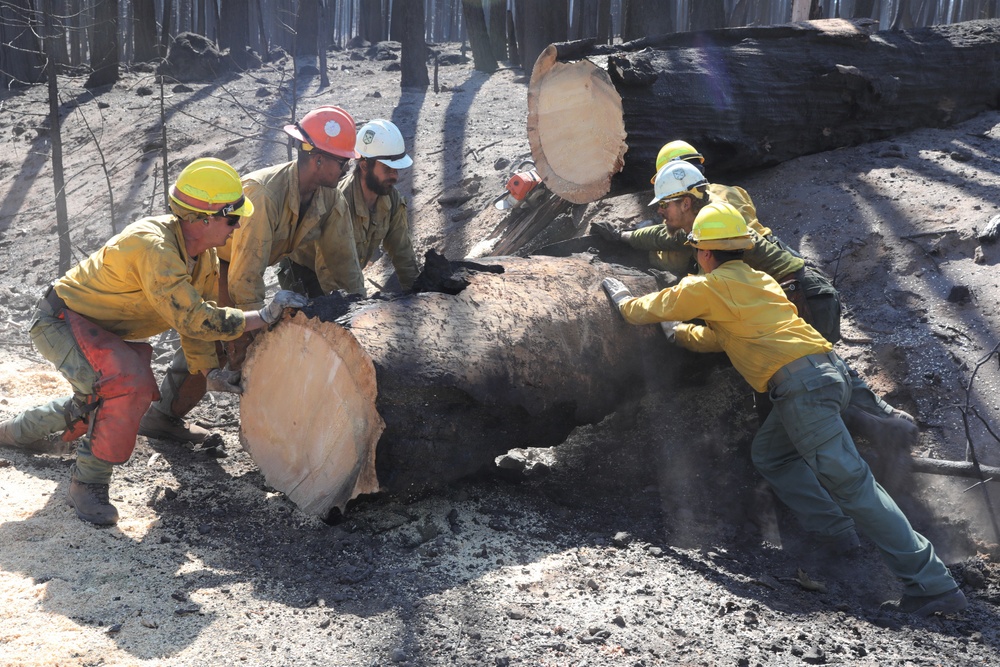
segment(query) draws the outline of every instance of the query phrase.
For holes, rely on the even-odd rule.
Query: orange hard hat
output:
[[[302,144],[302,150],[307,151],[315,150],[344,158],[356,158],[361,156],[355,150],[356,136],[355,121],[349,113],[337,106],[323,106],[309,112],[297,123],[285,126],[284,131]]]

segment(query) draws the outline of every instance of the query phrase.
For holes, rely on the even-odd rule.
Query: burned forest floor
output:
[[[825,559],[762,485],[752,508],[726,493],[721,467],[749,467],[748,450],[729,460],[699,460],[697,448],[711,425],[690,422],[692,450],[681,456],[660,446],[657,435],[671,417],[667,392],[650,390],[599,423],[579,427],[558,447],[543,450],[512,442],[521,469],[497,471],[412,497],[363,497],[328,522],[305,514],[268,484],[238,442],[238,398],[211,394],[192,415],[219,434],[214,447],[192,447],[140,437],[131,460],[116,471],[110,493],[123,518],[116,528],[97,529],[78,520],[65,501],[72,455],[0,450],[0,665],[467,665],[609,666],[688,665],[992,665],[1000,654],[1000,553],[994,511],[1000,492],[996,483],[913,473],[891,463],[892,490],[918,530],[929,537],[970,598],[970,608],[959,616],[913,620],[879,610],[880,603],[901,593],[869,540],[851,558]],[[916,416],[922,432],[915,456],[964,461],[970,440],[981,463],[1000,467],[1000,366],[994,353],[1000,330],[1000,246],[978,238],[1000,211],[1000,113],[990,111],[956,127],[918,130],[877,142],[806,157],[727,181],[751,192],[763,223],[837,281],[845,309],[840,353],[888,400]],[[418,256],[432,248],[459,259],[488,240],[502,216],[491,207],[512,169],[530,156],[525,129],[527,80],[518,68],[487,75],[475,72],[454,44],[444,45],[437,92],[400,91],[391,47],[330,52],[331,86],[300,77],[297,107],[340,104],[360,122],[383,116],[400,126],[416,164],[401,179]],[[63,394],[69,386],[31,347],[26,328],[35,303],[60,271],[45,90],[38,87],[0,95],[0,418]],[[130,71],[113,88],[87,91],[80,76],[59,78],[72,262],[78,262],[131,220],[163,209],[161,89],[150,72]],[[289,159],[280,129],[290,116],[292,62],[286,56],[257,69],[209,83],[168,83],[163,90],[171,177],[196,156],[220,156],[243,173]],[[555,239],[582,235],[595,219],[629,226],[653,215],[643,192],[573,207],[546,232]],[[178,341],[168,333],[154,338],[155,370],[161,374]],[[365,272],[374,285],[386,285],[392,269],[383,257]],[[883,454],[875,444],[859,443],[875,461]]]

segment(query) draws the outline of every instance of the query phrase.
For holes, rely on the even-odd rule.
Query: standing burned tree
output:
[[[118,80],[119,73],[118,0],[96,0],[95,7],[95,21],[92,29],[91,50],[91,63],[93,71],[84,84],[86,88],[94,88],[112,84]]]
[[[395,14],[399,14],[400,22],[403,27],[401,36],[401,88],[421,88],[426,89],[429,85],[429,79],[426,62],[427,51],[424,37],[425,29],[425,18],[422,0],[395,0],[393,9],[395,22]]]
[[[0,68],[0,82],[6,86],[12,83],[27,84],[39,82],[43,75],[43,63],[37,38],[31,26],[35,20],[31,0],[11,0],[0,3],[0,60],[4,64]]]
[[[486,23],[483,8],[483,0],[463,0],[462,7],[474,59],[475,70],[490,73],[497,70],[497,60],[494,56],[493,49]]]

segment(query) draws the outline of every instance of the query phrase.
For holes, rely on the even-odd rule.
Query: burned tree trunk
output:
[[[627,326],[599,287],[604,275],[618,275],[637,295],[656,289],[652,276],[601,261],[588,253],[565,257],[491,258],[492,264],[452,263],[430,254],[414,295],[364,301],[334,295],[316,300],[256,339],[243,366],[244,392],[241,402],[241,441],[272,487],[282,491],[304,511],[322,516],[360,494],[409,492],[438,487],[494,466],[494,459],[512,449],[560,445],[576,427],[597,422],[624,405],[644,405],[649,454],[660,461],[665,508],[689,495],[699,498],[714,488],[744,495],[758,483],[748,453],[755,425],[751,391],[723,354],[697,354],[666,344],[659,326]],[[912,471],[966,475],[968,465],[916,459]],[[607,474],[616,474],[618,435],[593,445],[606,448]],[[875,452],[881,460],[898,462],[894,452]],[[983,466],[982,473],[996,475],[996,469]]]
[[[656,289],[650,276],[578,255],[566,258],[501,258],[481,271],[463,264],[455,274],[440,272],[432,256],[417,284],[443,290],[363,303],[348,313],[336,296],[320,299],[254,342],[243,368],[245,391],[241,403],[241,440],[272,486],[287,493],[302,509],[319,514],[345,504],[353,495],[380,490],[394,492],[439,486],[493,465],[494,458],[515,447],[558,445],[577,425],[599,421],[633,392],[640,391],[646,376],[670,356],[659,327],[629,327],[615,311],[599,285],[604,275],[618,275],[639,294]]]
[[[715,175],[776,164],[799,156],[880,139],[919,127],[938,127],[958,123],[997,105],[1000,71],[992,65],[1000,58],[1000,20],[977,21],[905,31],[868,34],[869,21],[828,20],[769,27],[739,28],[659,36],[610,47],[583,41],[549,45],[539,57],[530,80],[527,129],[535,166],[551,190],[573,203],[586,203],[611,192],[648,188],[658,150],[667,140],[685,139],[700,149]]]

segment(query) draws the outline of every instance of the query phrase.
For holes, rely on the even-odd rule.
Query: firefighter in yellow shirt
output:
[[[712,203],[701,209],[688,236],[702,274],[684,277],[677,285],[636,299],[618,279],[606,278],[602,285],[626,321],[635,324],[702,320],[704,324],[677,324],[673,327],[676,344],[697,352],[725,352],[738,372],[757,391],[768,391],[774,407],[752,441],[751,452],[754,465],[808,531],[834,548],[845,552],[857,544],[856,528],[877,546],[888,568],[905,584],[903,597],[888,608],[919,616],[960,611],[968,605],[964,595],[926,538],[915,532],[898,506],[877,482],[856,449],[841,416],[851,400],[852,382],[847,364],[832,351],[832,345],[802,319],[774,278],[743,263],[742,254],[754,244],[744,219],[736,209],[727,203]]]
[[[132,342],[175,328],[190,372],[201,376],[210,390],[240,393],[238,378],[219,367],[215,341],[227,341],[278,320],[284,307],[301,307],[306,301],[296,293],[280,292],[256,312],[217,306],[218,262],[216,252],[255,208],[245,196],[237,172],[222,160],[203,158],[190,163],[179,175],[170,192],[170,215],[149,217],[130,224],[103,247],[55,281],[38,304],[29,329],[35,348],[55,365],[71,384],[74,394],[24,412],[0,424],[0,445],[34,448],[47,443],[59,432],[65,442],[80,438],[67,497],[81,519],[100,525],[116,524],[119,514],[108,498],[113,465],[126,462],[132,454],[141,416],[159,395],[150,365],[152,349],[148,343]]]

